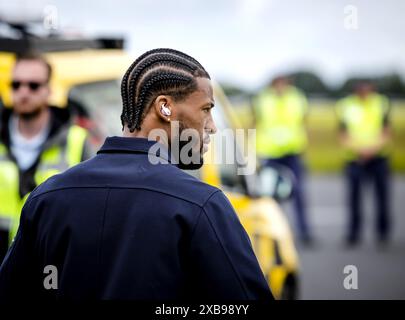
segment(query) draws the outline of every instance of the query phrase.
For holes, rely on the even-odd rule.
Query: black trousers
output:
[[[389,184],[389,177],[390,173],[388,161],[385,157],[375,157],[364,163],[353,161],[348,163],[345,170],[347,181],[347,196],[349,212],[348,235],[348,240],[353,241],[358,240],[362,225],[362,188],[367,182],[371,182],[374,186],[376,211],[375,228],[379,240],[384,240],[388,237],[390,229],[390,221],[389,198],[390,193]]]

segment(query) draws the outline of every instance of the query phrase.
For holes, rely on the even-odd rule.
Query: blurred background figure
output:
[[[390,139],[389,116],[389,102],[388,98],[376,92],[374,85],[370,82],[363,81],[356,84],[353,94],[344,98],[337,103],[337,110],[340,126],[340,140],[345,149],[346,155],[346,161],[345,171],[347,182],[347,191],[349,218],[346,240],[348,245],[356,245],[360,240],[360,235],[362,224],[362,209],[361,188],[368,180],[374,184],[375,192],[375,206],[376,214],[375,223],[377,239],[381,244],[388,241],[390,228],[389,197],[390,192],[389,183],[389,168],[387,146]]]
[[[303,184],[304,174],[304,168],[301,159],[301,155],[305,149],[307,142],[306,132],[304,124],[307,107],[307,100],[303,93],[297,88],[292,85],[287,77],[283,76],[278,76],[253,99],[254,120],[257,132],[256,141],[257,154],[262,160],[262,167],[268,166],[273,167],[284,166],[289,168],[293,172],[295,179],[293,198],[297,224],[298,238],[305,244],[311,244],[313,239],[308,225]]]
[[[27,53],[17,57],[12,74],[12,108],[3,108],[1,117],[0,148],[0,260],[1,263],[8,248],[9,242],[13,238],[18,227],[19,217],[22,206],[29,193],[38,185],[51,176],[62,171],[88,157],[86,142],[87,132],[82,128],[70,124],[70,116],[67,110],[49,106],[51,67],[43,57],[34,53]]]

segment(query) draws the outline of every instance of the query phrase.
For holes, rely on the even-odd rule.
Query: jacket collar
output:
[[[104,153],[141,153],[159,157],[170,163],[170,155],[166,147],[162,144],[158,142],[153,140],[149,140],[145,138],[123,137],[113,136],[115,137],[107,137],[103,145],[97,153],[97,154]]]

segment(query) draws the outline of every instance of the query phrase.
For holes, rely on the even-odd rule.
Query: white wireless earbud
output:
[[[168,107],[167,108],[165,104],[162,104],[161,109],[161,113],[166,116],[170,116],[171,115],[171,111]]]

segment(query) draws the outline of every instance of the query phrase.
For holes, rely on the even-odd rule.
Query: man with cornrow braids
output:
[[[253,251],[248,236],[228,200],[221,190],[200,181],[180,169],[201,168],[203,153],[207,150],[210,135],[217,131],[210,111],[214,106],[213,91],[209,75],[199,62],[184,53],[171,49],[154,49],[140,56],[129,68],[123,77],[121,88],[123,107],[121,118],[123,129],[123,137],[108,137],[96,156],[48,180],[32,192],[24,207],[17,236],[0,270],[0,299],[24,298],[39,299],[74,299],[197,300],[269,300],[273,298]],[[186,147],[193,161],[186,161],[174,153],[176,143],[179,147],[178,154]],[[46,273],[57,269],[57,280],[54,284]],[[192,132],[185,144],[178,141],[184,132]],[[179,131],[171,130],[175,123]]]

